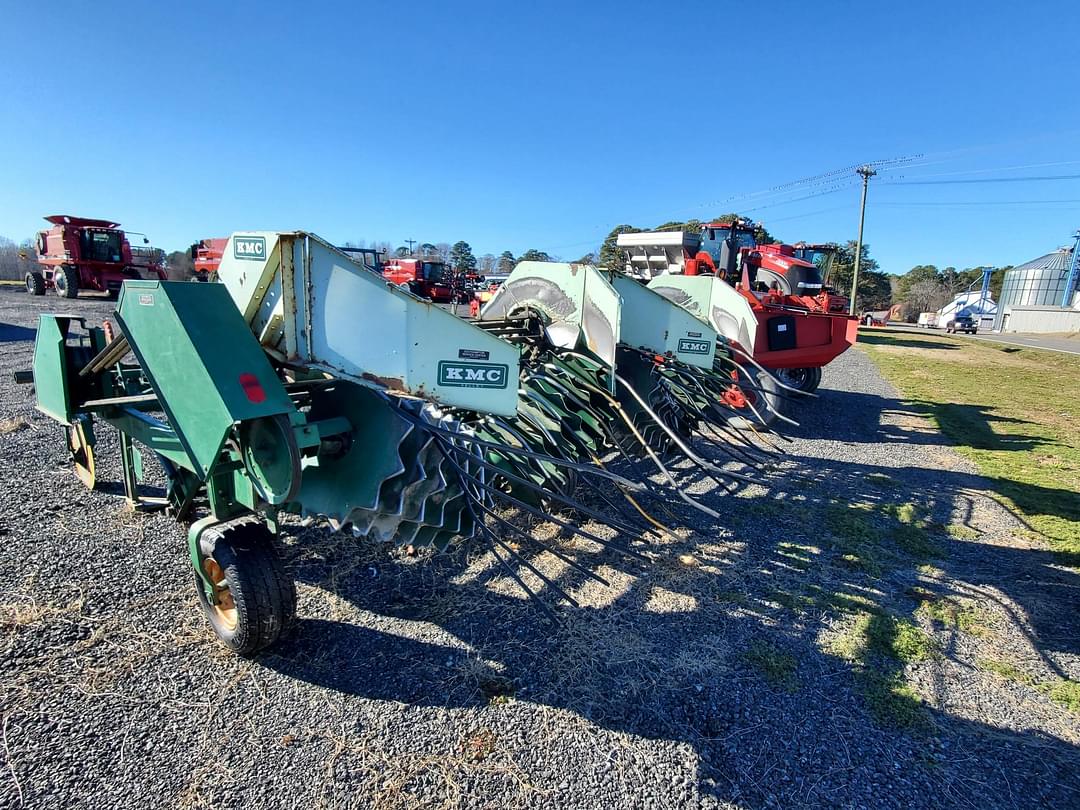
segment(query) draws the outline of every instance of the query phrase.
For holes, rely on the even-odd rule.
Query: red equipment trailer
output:
[[[199,281],[208,281],[215,272],[219,266],[229,238],[207,238],[193,244],[190,249],[190,255],[193,262],[194,278]]]
[[[407,289],[416,295],[437,302],[453,302],[466,303],[471,295],[465,284],[459,281],[445,263],[440,260],[409,258],[393,258],[382,265],[383,276],[391,283]]]
[[[167,281],[163,252],[156,248],[142,247],[133,250],[125,233],[118,224],[110,221],[61,215],[44,217],[54,227],[38,232],[36,246],[40,270],[27,272],[25,279],[27,290],[34,295],[43,295],[50,287],[63,297],[76,298],[80,290],[95,290],[116,297],[124,280],[155,277]]]
[[[758,244],[750,221],[703,224],[699,234],[662,232],[619,235],[619,244],[626,249],[630,273],[648,278],[667,273],[717,276],[733,286],[749,307],[757,324],[746,333],[719,330],[751,351],[756,362],[777,373],[785,383],[808,393],[816,389],[821,379],[821,368],[855,343],[859,321],[847,315],[848,299],[833,294],[823,281],[821,266],[831,264],[836,246],[814,245]],[[739,320],[737,313],[732,313],[734,323]]]

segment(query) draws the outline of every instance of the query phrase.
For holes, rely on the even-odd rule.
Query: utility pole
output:
[[[417,240],[411,239],[405,239],[404,242],[408,245],[410,254],[414,253],[413,247],[416,243]]]
[[[849,315],[854,316],[856,308],[856,293],[861,261],[861,253],[863,241],[863,233],[867,193],[869,178],[877,174],[868,164],[858,168],[857,172],[863,179],[863,185],[860,212],[860,218],[851,292],[849,307]]]

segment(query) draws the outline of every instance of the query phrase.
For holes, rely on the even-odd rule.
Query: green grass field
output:
[[[1080,357],[934,334],[861,330],[859,344],[915,410],[931,418],[962,454],[973,461],[982,475],[990,479],[993,491],[1037,534],[1049,541],[1073,565],[1080,565]]]

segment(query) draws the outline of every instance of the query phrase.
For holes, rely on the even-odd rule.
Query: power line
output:
[[[1058,200],[1012,200],[990,201],[922,201],[900,202],[878,202],[877,206],[903,207],[912,206],[984,206],[1007,205],[1026,205],[1071,204],[1080,203],[1080,199],[1060,199]]]
[[[989,168],[964,170],[949,172],[940,172],[916,175],[912,175],[912,179],[919,179],[931,177],[941,177],[974,174],[984,174],[997,171],[1014,171],[1028,169],[1072,165],[1080,164],[1079,160],[1070,160],[1066,161],[1059,161]]]
[[[1036,182],[1080,179],[1080,174],[1074,175],[1056,175],[1034,176],[1003,178],[984,178],[941,180],[906,180],[882,181],[881,185],[942,185],[965,184],[982,184],[1024,182]]]

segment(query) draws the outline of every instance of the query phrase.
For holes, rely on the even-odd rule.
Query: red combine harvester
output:
[[[464,283],[460,283],[450,269],[440,260],[409,258],[393,258],[382,265],[383,276],[391,283],[407,289],[416,295],[437,302],[450,302],[467,303],[471,294]]]
[[[776,373],[787,385],[811,393],[821,382],[821,368],[855,343],[859,321],[847,315],[848,299],[833,294],[823,281],[822,269],[827,270],[835,255],[835,245],[758,245],[751,222],[740,220],[730,223],[710,223],[702,226],[700,233],[668,232],[621,234],[617,240],[627,256],[627,273],[649,282],[651,288],[685,306],[696,296],[699,315],[754,356],[755,361]],[[674,282],[669,276],[711,276],[727,284],[711,285],[707,291]]]
[[[63,297],[76,298],[80,290],[92,290],[117,296],[124,280],[155,277],[162,281],[167,279],[163,250],[141,246],[133,249],[119,224],[110,221],[61,215],[44,217],[55,227],[38,232],[36,246],[40,270],[27,272],[25,279],[27,290],[34,295],[43,295],[50,287]],[[144,237],[144,244],[150,241]]]
[[[193,244],[190,249],[190,255],[193,262],[194,278],[199,281],[207,282],[216,271],[224,254],[228,238],[207,238]]]

